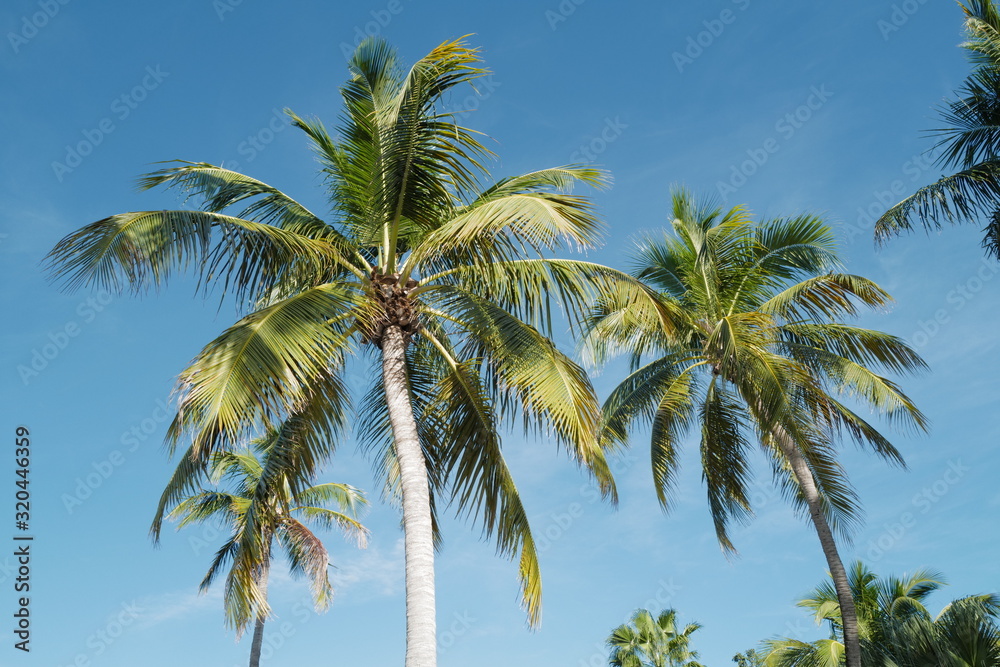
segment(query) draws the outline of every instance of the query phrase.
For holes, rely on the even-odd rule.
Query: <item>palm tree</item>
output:
[[[692,634],[702,626],[697,623],[691,623],[680,629],[677,623],[676,611],[672,609],[664,610],[655,618],[649,610],[637,609],[628,622],[614,629],[606,642],[611,651],[609,662],[610,667],[703,667],[696,661],[698,653],[690,650],[690,639]]]
[[[878,243],[912,228],[918,220],[927,230],[940,228],[943,222],[953,223],[970,222],[985,217],[986,223],[982,244],[988,256],[1000,259],[1000,14],[993,0],[970,0],[966,3],[958,2],[965,14],[966,41],[962,46],[970,51],[973,70],[958,92],[958,99],[948,102],[940,113],[947,127],[934,131],[941,139],[935,148],[943,149],[937,161],[945,169],[958,171],[926,186],[886,211],[875,224],[875,236]]]
[[[736,654],[733,658],[733,662],[737,664],[737,667],[764,667],[764,657],[754,649],[750,649],[744,652]]]
[[[270,610],[267,600],[268,579],[276,540],[288,560],[292,574],[303,574],[309,579],[317,608],[327,607],[333,592],[328,577],[329,555],[322,542],[303,522],[313,523],[326,528],[338,527],[364,547],[368,532],[355,518],[367,501],[358,490],[345,484],[325,483],[294,490],[293,479],[298,473],[293,460],[285,456],[292,428],[279,428],[242,451],[216,451],[210,459],[209,478],[217,487],[224,479],[230,483],[231,490],[201,490],[180,500],[166,516],[178,521],[178,529],[193,523],[220,521],[231,529],[230,537],[217,553],[200,586],[202,592],[206,591],[228,564],[224,597],[227,624],[242,634],[251,621],[255,621],[249,667],[257,667],[260,661],[264,626]],[[159,536],[162,516],[157,518],[153,531]]]
[[[635,422],[651,423],[651,462],[659,503],[668,510],[677,474],[679,441],[690,428],[699,429],[703,472],[717,537],[725,551],[735,550],[726,530],[730,520],[747,520],[752,512],[746,488],[752,474],[749,455],[755,440],[769,458],[787,494],[812,520],[837,587],[848,636],[848,665],[859,667],[853,604],[833,532],[846,530],[857,517],[858,501],[835,457],[838,438],[845,434],[891,462],[904,464],[894,445],[838,397],[845,395],[901,424],[925,429],[925,418],[894,382],[876,373],[879,368],[899,373],[924,368],[922,360],[904,341],[887,334],[844,324],[841,320],[856,315],[859,305],[875,308],[887,305],[891,297],[870,280],[840,272],[830,227],[811,215],[753,223],[742,207],[725,211],[696,201],[682,189],[673,194],[674,236],[648,237],[635,253],[635,275],[659,292],[655,300],[625,289],[595,305],[585,349],[598,364],[620,351],[630,354],[633,372],[613,391],[603,406],[603,439],[606,445],[625,444]]]
[[[373,38],[360,45],[349,64],[351,77],[341,90],[345,108],[336,138],[318,121],[289,113],[293,124],[308,135],[321,165],[332,211],[326,221],[276,188],[239,173],[205,163],[181,163],[147,175],[141,185],[177,187],[201,202],[200,210],[130,212],[105,218],[65,237],[48,256],[55,275],[71,286],[98,285],[114,291],[156,288],[178,269],[194,269],[206,290],[220,286],[242,306],[247,315],[206,346],[179,378],[178,412],[166,436],[173,446],[190,438],[182,473],[194,474],[212,452],[230,448],[249,432],[294,418],[301,424],[304,474],[330,453],[352,404],[341,379],[349,356],[374,365],[375,388],[361,404],[358,420],[369,443],[376,445],[390,496],[401,500],[406,564],[407,667],[432,667],[435,663],[434,554],[437,500],[453,502],[458,514],[478,521],[504,557],[518,556],[522,598],[531,625],[540,620],[541,585],[535,546],[524,509],[502,453],[500,430],[515,423],[548,435],[596,477],[604,494],[615,499],[613,482],[596,434],[600,408],[586,373],[548,338],[565,322],[551,312],[561,306],[572,326],[587,304],[627,275],[587,262],[552,258],[552,252],[567,246],[584,248],[596,245],[602,229],[586,200],[565,192],[576,183],[600,186],[605,178],[592,168],[565,166],[509,177],[482,188],[488,149],[440,108],[450,90],[484,74],[477,52],[460,40],[441,45],[403,72],[392,48]]]
[[[936,617],[931,616],[924,604],[928,597],[945,583],[941,573],[925,570],[901,577],[879,577],[860,562],[855,562],[850,569],[849,581],[857,607],[862,654],[866,665],[886,667],[996,667],[1000,662],[1000,628],[997,624],[997,615],[1000,610],[1000,597],[993,595],[972,596],[953,601]],[[797,604],[811,610],[817,623],[828,623],[830,631],[829,638],[812,642],[784,638],[766,641],[766,664],[781,667],[842,664],[844,652],[842,615],[836,593],[828,580]]]

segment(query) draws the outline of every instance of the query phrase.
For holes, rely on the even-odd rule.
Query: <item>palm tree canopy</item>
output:
[[[699,431],[703,473],[718,538],[725,549],[734,549],[726,531],[731,520],[748,520],[752,510],[747,489],[750,478],[752,442],[759,442],[773,463],[775,475],[789,497],[804,507],[802,496],[775,439],[775,433],[787,434],[800,448],[814,476],[831,523],[843,531],[858,517],[858,502],[835,456],[837,440],[845,435],[893,463],[904,463],[898,450],[851,406],[859,403],[884,415],[890,423],[920,429],[927,427],[925,417],[895,383],[883,374],[923,370],[924,362],[903,340],[888,334],[843,323],[865,308],[885,308],[891,296],[870,280],[841,271],[832,230],[819,218],[807,215],[756,222],[740,207],[724,211],[708,202],[698,202],[684,189],[673,194],[673,234],[651,235],[642,240],[634,256],[634,274],[650,288],[642,293],[627,285],[594,306],[584,347],[590,359],[599,363],[618,353],[629,354],[633,372],[614,390],[604,404],[602,437],[607,446],[626,443],[633,424],[644,423],[651,427],[651,464],[660,504],[668,509],[677,474],[679,441],[691,430]]]
[[[899,577],[880,577],[860,562],[854,562],[849,573],[850,585],[857,607],[862,648],[866,664],[881,667],[994,667],[1000,663],[1000,596],[993,594],[971,596],[950,602],[935,618],[925,606],[926,599],[945,584],[943,576],[936,571],[922,570]],[[827,580],[797,604],[811,610],[817,623],[828,623],[831,633],[831,638],[812,642],[784,638],[765,641],[767,666],[784,667],[829,665],[835,667],[841,664],[844,648],[839,604],[831,583]]]
[[[672,609],[665,609],[655,616],[647,609],[638,609],[633,614],[629,622],[614,629],[606,642],[611,651],[608,662],[611,667],[702,667],[696,660],[698,656],[697,652],[690,650],[691,635],[703,626],[697,623],[690,623],[681,628],[677,621],[676,611]]]
[[[875,239],[880,243],[911,229],[917,221],[927,230],[939,229],[943,223],[953,224],[985,220],[982,245],[988,256],[1000,260],[1000,104],[1000,14],[993,0],[971,0],[959,3],[965,14],[966,41],[961,45],[968,50],[974,69],[958,91],[958,98],[945,104],[940,115],[946,126],[934,132],[941,138],[934,148],[938,153],[937,163],[944,169],[957,170],[926,186],[886,211],[875,224]]]
[[[194,271],[205,293],[218,288],[235,298],[244,316],[203,349],[179,376],[178,413],[168,429],[168,444],[189,443],[173,488],[182,489],[213,452],[232,449],[258,430],[294,423],[305,477],[332,453],[354,404],[342,380],[348,357],[376,357],[387,328],[398,327],[406,337],[410,396],[428,469],[433,508],[450,502],[458,514],[476,519],[504,556],[519,556],[523,601],[532,624],[539,620],[541,592],[537,556],[525,511],[501,451],[501,430],[519,422],[529,431],[548,434],[596,478],[605,496],[616,497],[602,446],[595,435],[601,409],[585,372],[549,339],[565,322],[574,327],[588,305],[624,282],[636,283],[626,274],[584,261],[551,258],[553,251],[597,245],[602,228],[587,200],[570,192],[574,184],[603,186],[606,175],[590,167],[569,165],[508,177],[486,186],[484,163],[491,155],[472,132],[441,109],[451,90],[484,74],[477,51],[461,40],[443,43],[406,71],[385,41],[373,38],[361,43],[349,64],[351,77],[341,90],[345,106],[337,133],[331,134],[320,121],[287,112],[293,125],[307,134],[321,167],[331,208],[324,219],[276,188],[248,176],[206,163],[176,162],[143,177],[141,186],[177,188],[201,205],[198,210],[133,212],[104,218],[64,238],[48,256],[51,273],[67,285],[138,291],[158,288],[177,270]],[[383,472],[390,498],[398,493],[398,468],[378,372],[371,393],[358,404],[362,435]]]
[[[161,505],[169,519],[176,520],[178,529],[194,523],[218,521],[229,529],[229,537],[216,554],[199,588],[206,591],[228,565],[224,597],[227,623],[241,633],[253,620],[268,616],[269,606],[260,580],[273,558],[273,541],[277,542],[288,561],[293,576],[304,576],[309,580],[317,608],[326,608],[333,592],[328,576],[329,556],[324,544],[306,525],[339,529],[364,547],[368,532],[356,519],[367,502],[360,491],[348,485],[336,483],[324,483],[294,490],[292,480],[301,473],[297,462],[286,454],[294,449],[288,441],[290,430],[276,429],[245,449],[236,451],[216,451],[211,457],[207,479],[215,488],[201,490],[176,500],[178,489],[168,486]],[[153,529],[158,536],[162,523],[162,516],[158,516]]]

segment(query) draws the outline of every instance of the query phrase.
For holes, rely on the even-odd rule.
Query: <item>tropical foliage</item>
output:
[[[223,524],[229,530],[228,538],[216,554],[199,588],[204,592],[226,570],[224,598],[226,620],[240,635],[251,622],[255,623],[250,666],[259,664],[264,625],[271,611],[267,601],[268,576],[276,553],[275,542],[287,560],[292,574],[305,576],[309,581],[317,608],[327,608],[333,593],[328,575],[329,555],[321,540],[306,524],[339,529],[364,547],[368,532],[356,519],[367,502],[358,490],[345,484],[325,483],[302,488],[293,482],[298,473],[291,440],[294,436],[294,427],[286,425],[255,441],[250,448],[238,451],[217,451],[211,458],[207,479],[214,488],[200,490],[173,504],[170,500],[184,490],[170,485],[164,493],[161,512],[152,528],[158,538],[162,526],[163,510],[169,510],[165,517],[177,521],[180,528],[196,523],[214,522]]]
[[[1000,14],[993,0],[970,0],[960,4],[966,16],[966,40],[963,45],[969,52],[974,69],[958,91],[958,98],[947,103],[940,114],[946,126],[935,133],[941,138],[935,149],[940,151],[938,161],[943,168],[956,171],[923,188],[886,211],[876,223],[875,236],[880,242],[911,228],[917,221],[929,230],[941,228],[942,223],[958,223],[985,220],[982,244],[988,256],[1000,259]]]
[[[597,363],[621,352],[630,356],[632,372],[611,394],[603,408],[602,440],[609,446],[627,443],[629,431],[642,422],[651,426],[651,465],[659,503],[668,510],[678,473],[679,449],[684,435],[692,429],[699,434],[703,476],[718,539],[725,550],[735,550],[727,531],[731,520],[745,521],[751,516],[748,488],[752,473],[751,453],[755,442],[762,448],[787,496],[813,521],[849,615],[851,600],[832,531],[846,532],[859,518],[859,503],[836,456],[838,443],[845,436],[894,464],[904,463],[898,450],[851,405],[859,403],[885,416],[889,422],[922,430],[926,419],[899,387],[879,372],[906,373],[924,368],[923,360],[902,340],[884,333],[845,324],[863,308],[883,308],[891,301],[889,295],[869,279],[841,272],[832,231],[821,219],[806,215],[754,223],[742,207],[724,211],[679,189],[673,196],[673,234],[644,238],[633,258],[635,274],[656,296],[626,288],[599,300],[593,310],[585,348]]]
[[[676,611],[672,609],[665,609],[655,616],[648,609],[637,609],[628,622],[614,629],[606,642],[611,651],[608,664],[612,667],[704,667],[696,661],[698,654],[690,648],[691,635],[702,626],[697,623],[689,623],[682,628],[678,623]]]
[[[505,178],[483,187],[488,149],[441,107],[449,91],[484,74],[477,52],[461,41],[443,43],[406,71],[385,42],[371,38],[360,45],[349,64],[351,77],[342,89],[344,112],[335,135],[317,121],[288,112],[293,124],[308,135],[320,163],[331,209],[324,219],[277,188],[246,175],[206,163],[177,162],[144,177],[141,186],[176,188],[200,204],[200,209],[122,213],[96,222],[64,238],[49,255],[50,268],[70,286],[95,285],[115,292],[157,289],[179,270],[194,271],[205,291],[222,289],[246,315],[209,344],[180,375],[177,415],[167,431],[170,445],[188,445],[173,486],[180,488],[204,468],[214,452],[231,450],[252,433],[294,422],[300,472],[308,478],[331,453],[353,405],[343,380],[348,358],[375,365],[373,390],[356,404],[363,437],[384,475],[388,497],[402,502],[407,574],[407,666],[435,665],[434,543],[437,538],[435,509],[448,501],[460,515],[477,520],[503,556],[518,558],[524,608],[532,625],[541,619],[541,583],[536,550],[525,511],[501,450],[501,431],[514,423],[548,434],[597,479],[603,493],[614,498],[613,482],[596,432],[601,409],[585,372],[547,337],[566,323],[552,311],[559,306],[572,326],[595,299],[610,297],[613,284],[632,280],[625,274],[587,262],[550,257],[555,249],[594,247],[602,230],[587,200],[568,192],[576,184],[601,186],[605,176],[590,167],[564,166]]]
[[[850,569],[850,584],[857,606],[860,636],[865,665],[876,667],[995,667],[1000,664],[1000,595],[982,595],[967,597],[951,602],[934,618],[925,607],[926,599],[945,583],[941,574],[925,570],[901,577],[880,577],[857,561]],[[828,638],[811,642],[784,638],[766,641],[766,664],[775,667],[841,665],[844,657],[843,626],[837,595],[830,582],[825,582],[797,604],[812,611],[817,623],[825,623],[831,632]]]

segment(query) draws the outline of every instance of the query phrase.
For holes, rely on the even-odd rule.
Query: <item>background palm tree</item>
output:
[[[501,554],[518,558],[523,602],[532,625],[540,620],[541,586],[536,551],[525,511],[501,451],[500,431],[516,419],[530,431],[545,431],[598,479],[603,494],[614,498],[613,482],[596,434],[600,408],[586,373],[548,338],[563,325],[551,312],[559,304],[572,325],[590,302],[628,276],[591,263],[551,258],[551,252],[567,246],[587,248],[598,243],[601,228],[586,200],[566,193],[575,183],[601,185],[604,177],[594,169],[568,166],[509,177],[483,189],[485,146],[440,107],[451,89],[484,74],[477,52],[460,41],[444,43],[405,71],[384,41],[370,38],[359,46],[349,65],[352,76],[342,89],[345,108],[336,138],[320,122],[289,115],[311,140],[325,176],[332,213],[326,221],[279,190],[248,176],[204,163],[182,163],[147,175],[142,185],[177,187],[201,202],[201,210],[134,212],[102,219],[64,238],[48,256],[54,273],[70,286],[93,284],[114,291],[147,289],[161,284],[177,269],[194,269],[205,288],[223,287],[248,314],[206,346],[180,377],[179,408],[166,436],[172,445],[191,439],[173,488],[180,489],[214,451],[230,449],[249,433],[293,419],[298,425],[301,471],[307,477],[333,449],[352,403],[341,380],[347,358],[354,355],[375,365],[375,387],[361,405],[360,423],[385,476],[389,496],[401,500],[406,563],[407,667],[435,665],[434,509],[439,498],[453,502],[458,514],[478,520]]]
[[[982,244],[988,256],[1000,259],[1000,14],[993,0],[970,0],[960,4],[965,14],[966,41],[962,46],[969,50],[974,69],[958,91],[959,98],[946,104],[940,113],[947,126],[934,132],[942,138],[934,148],[942,150],[937,161],[943,168],[957,171],[923,188],[886,211],[875,224],[876,241],[882,242],[912,227],[918,221],[927,230],[940,228],[943,222],[958,223],[986,219]]]
[[[178,529],[193,523],[209,521],[221,522],[232,530],[229,538],[217,553],[200,586],[203,593],[228,565],[224,597],[227,623],[241,635],[252,619],[255,623],[249,667],[259,666],[265,623],[270,611],[267,601],[268,579],[276,541],[288,560],[291,573],[308,577],[317,608],[327,607],[333,592],[328,578],[329,556],[322,542],[303,522],[329,528],[338,527],[364,547],[368,532],[356,519],[366,500],[357,489],[343,484],[325,483],[294,490],[291,482],[299,473],[285,454],[292,429],[280,428],[252,444],[252,448],[237,452],[219,451],[212,455],[208,479],[217,486],[226,480],[231,490],[202,490],[181,500],[167,514],[168,518],[178,520]],[[153,532],[159,536],[162,521],[158,515]],[[163,496],[169,498],[173,489],[169,487]]]
[[[857,607],[861,645],[865,665],[888,667],[996,667],[1000,662],[1000,629],[997,625],[997,614],[1000,609],[1000,597],[993,595],[972,596],[953,601],[936,617],[931,616],[924,604],[928,597],[945,583],[941,574],[925,570],[901,577],[879,577],[860,562],[855,562],[850,569],[849,581]],[[763,642],[767,648],[766,664],[781,667],[842,664],[844,653],[842,617],[836,593],[829,581],[820,585],[797,605],[812,610],[816,623],[828,623],[830,638],[811,642],[785,638]]]
[[[904,341],[887,334],[844,324],[842,320],[856,315],[858,306],[884,307],[891,297],[870,280],[840,272],[831,229],[813,215],[778,219],[755,224],[739,206],[725,212],[706,203],[699,204],[683,189],[673,193],[673,236],[644,239],[635,256],[635,275],[659,293],[653,298],[624,285],[613,297],[600,300],[594,309],[585,349],[598,363],[619,352],[630,354],[633,371],[611,394],[604,405],[603,438],[607,444],[625,443],[635,422],[651,423],[652,470],[660,504],[667,510],[677,474],[679,441],[692,427],[699,430],[702,467],[716,533],[724,549],[734,550],[726,528],[731,519],[747,520],[752,512],[746,490],[751,476],[750,451],[755,440],[766,453],[785,492],[812,520],[836,584],[848,637],[848,665],[860,666],[850,592],[833,533],[846,530],[858,516],[858,501],[835,457],[838,440],[845,434],[889,461],[902,465],[902,456],[883,435],[842,401],[845,396],[887,416],[890,421],[923,429],[926,419],[894,382],[875,372],[878,368],[900,373],[924,368],[924,363]]]
[[[746,651],[736,654],[733,658],[733,662],[736,663],[737,667],[764,667],[764,656],[759,653],[754,649],[750,649]]]
[[[690,649],[691,635],[702,626],[697,623],[689,623],[681,629],[677,624],[676,611],[672,609],[663,610],[655,618],[649,610],[637,609],[628,622],[614,629],[606,642],[611,651],[608,664],[614,667],[703,667],[696,660],[698,653]]]

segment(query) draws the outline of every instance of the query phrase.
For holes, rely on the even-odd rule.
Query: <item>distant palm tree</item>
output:
[[[882,242],[911,228],[917,221],[927,230],[940,228],[943,222],[958,223],[986,219],[982,244],[988,256],[1000,259],[1000,14],[993,0],[970,0],[966,3],[959,2],[966,16],[965,24],[967,39],[963,46],[970,51],[973,71],[959,90],[959,98],[948,103],[941,114],[947,127],[935,131],[942,139],[936,146],[943,150],[938,161],[943,167],[956,172],[920,189],[914,194],[887,210],[875,224],[876,241]]]
[[[924,606],[927,598],[945,583],[941,574],[926,569],[900,578],[894,577],[881,578],[859,562],[852,564],[849,575],[850,584],[857,607],[861,645],[865,665],[873,667],[997,667],[1000,663],[1000,627],[997,623],[1000,600],[997,595],[979,595],[952,601],[935,619]],[[806,667],[812,665],[841,665],[844,657],[843,626],[837,595],[830,582],[824,582],[797,604],[812,610],[817,623],[828,623],[830,638],[811,642],[789,639],[768,640],[764,642],[767,649],[766,664],[773,667]]]
[[[764,667],[765,664],[763,655],[759,653],[754,649],[750,649],[744,652],[736,654],[733,658],[733,662],[737,664],[737,667]]]
[[[202,490],[179,501],[167,514],[167,518],[178,520],[178,529],[193,523],[212,521],[223,522],[232,532],[217,553],[199,588],[205,592],[228,565],[224,598],[227,623],[241,635],[252,619],[255,623],[249,667],[259,667],[264,627],[270,610],[267,600],[268,579],[276,541],[287,558],[292,573],[304,575],[309,579],[317,608],[326,608],[333,593],[328,576],[329,556],[322,542],[305,524],[310,523],[326,528],[338,528],[364,545],[368,531],[357,521],[358,512],[367,502],[357,489],[344,484],[326,483],[294,490],[297,470],[289,468],[288,441],[292,429],[280,427],[245,451],[234,452],[218,451],[212,457],[209,480],[217,485],[227,480],[230,490]],[[165,508],[180,489],[171,484],[164,493]],[[154,534],[159,535],[161,515],[154,526]]]
[[[668,510],[678,471],[680,439],[693,427],[700,433],[703,474],[717,537],[725,550],[734,550],[726,529],[730,519],[746,520],[752,512],[747,489],[751,474],[749,454],[757,440],[791,499],[807,514],[815,526],[845,613],[850,667],[861,667],[852,601],[833,531],[846,529],[858,514],[857,498],[835,456],[838,439],[845,434],[889,461],[902,464],[902,457],[890,442],[840,398],[845,395],[896,422],[923,429],[925,418],[895,383],[875,371],[907,372],[925,368],[922,360],[904,341],[888,334],[842,323],[862,306],[878,308],[890,303],[889,295],[868,279],[840,272],[832,230],[812,215],[754,223],[741,207],[724,212],[679,189],[673,196],[673,235],[645,238],[634,258],[636,276],[659,294],[653,298],[625,286],[612,298],[602,299],[595,305],[585,350],[598,363],[621,351],[630,355],[633,371],[604,402],[604,443],[625,443],[635,422],[651,423],[652,469],[659,501]]]
[[[406,561],[407,667],[433,667],[436,663],[434,557],[437,499],[480,524],[504,557],[518,558],[523,605],[533,626],[541,620],[541,578],[528,517],[501,450],[501,432],[515,422],[547,436],[596,477],[605,496],[614,497],[613,481],[596,434],[601,408],[586,373],[549,339],[564,328],[559,308],[573,325],[592,300],[628,275],[592,263],[551,257],[558,249],[595,247],[603,230],[586,199],[568,193],[575,184],[601,186],[606,177],[590,167],[564,166],[508,177],[490,185],[483,163],[492,154],[444,108],[455,88],[485,74],[478,52],[459,40],[441,44],[406,71],[385,41],[368,38],[350,60],[339,131],[332,137],[321,122],[290,114],[293,124],[307,134],[319,159],[332,212],[326,221],[281,191],[244,174],[204,163],[182,163],[145,176],[143,187],[177,187],[200,204],[200,210],[156,210],[120,214],[95,222],[64,238],[48,256],[53,273],[71,286],[97,285],[116,292],[160,287],[176,270],[193,269],[206,289],[217,287],[236,299],[248,314],[206,346],[181,376],[177,416],[167,431],[172,445],[190,439],[183,472],[194,475],[214,451],[233,447],[248,434],[291,418],[301,421],[304,472],[331,454],[352,405],[342,379],[348,357],[359,356],[375,386],[356,418],[368,442],[377,445],[391,496],[400,500]]]
[[[639,609],[634,612],[629,622],[614,629],[606,642],[611,651],[609,662],[610,667],[703,667],[696,660],[698,653],[690,649],[691,635],[702,626],[697,623],[691,623],[681,628],[677,624],[676,611],[672,609],[663,610],[655,618],[649,610]]]

